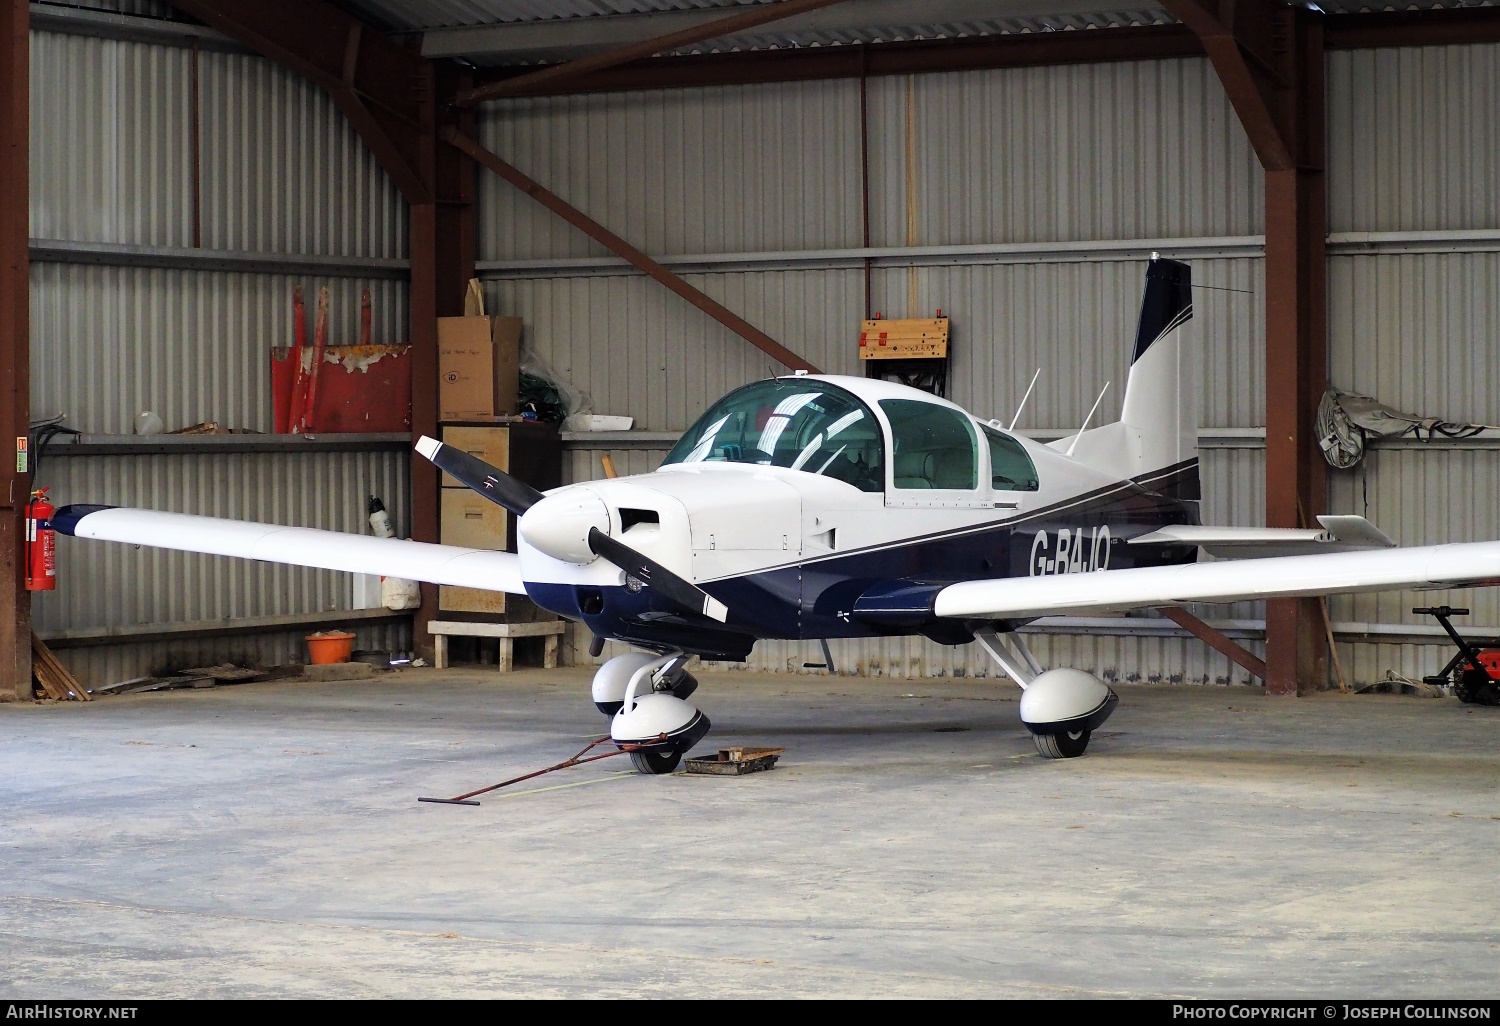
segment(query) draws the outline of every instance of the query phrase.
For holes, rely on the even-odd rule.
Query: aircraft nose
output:
[[[591,564],[597,557],[588,545],[590,530],[595,527],[605,534],[610,534],[610,519],[608,507],[597,495],[587,491],[572,491],[544,498],[531,507],[518,521],[519,533],[526,543],[550,557],[579,565]]]

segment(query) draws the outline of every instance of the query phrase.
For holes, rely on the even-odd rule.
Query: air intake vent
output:
[[[646,524],[659,525],[659,515],[657,511],[653,510],[629,508],[620,508],[619,510],[622,532],[627,532],[633,527],[639,524]]]

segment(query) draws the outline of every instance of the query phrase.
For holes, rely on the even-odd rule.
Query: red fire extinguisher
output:
[[[55,533],[50,524],[50,519],[56,509],[46,498],[47,488],[33,491],[27,508],[26,521],[27,555],[26,586],[29,591],[56,590]]]

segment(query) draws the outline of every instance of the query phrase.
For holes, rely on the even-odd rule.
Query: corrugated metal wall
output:
[[[1229,236],[1259,233],[1262,218],[1261,171],[1245,135],[1206,59],[1104,64],[872,79],[869,94],[872,239],[876,246]]]
[[[514,101],[483,110],[479,128],[480,141],[616,232],[650,253],[710,253],[823,249],[861,245],[860,144],[857,83],[836,81],[739,88],[697,89]],[[605,250],[492,175],[484,175],[478,189],[480,260],[605,255]]]
[[[32,269],[33,412],[37,418],[66,412],[68,425],[91,433],[130,434],[135,413],[152,409],[172,429],[204,421],[261,432],[272,430],[268,350],[292,340],[291,288],[304,283],[310,309],[321,283],[332,287],[331,342],[356,341],[360,288],[371,287],[375,341],[404,341],[408,334],[407,288],[404,282],[37,262]],[[31,233],[34,238],[165,247],[193,245],[190,134],[191,52],[183,48],[33,32]],[[321,90],[262,59],[205,51],[200,58],[202,126],[202,241],[205,248],[269,254],[399,258],[406,254],[405,204],[348,124]],[[103,502],[353,531],[363,529],[363,496],[381,494],[404,530],[409,499],[405,453],[372,452],[45,458],[39,478],[59,500]],[[60,589],[36,601],[37,629],[51,631],[319,612],[351,606],[349,575],[66,540],[60,546]],[[90,683],[225,659],[271,664],[301,659],[301,629],[249,637],[64,649],[61,656]],[[363,647],[403,648],[410,644],[407,628],[367,627],[358,632]],[[149,3],[131,13],[160,14]]]
[[[129,434],[138,411],[156,411],[170,430],[213,420],[229,428],[271,432],[270,347],[289,344],[293,335],[292,289],[301,279],[279,275],[196,271],[47,263],[32,267],[33,416],[39,418],[66,412],[68,425],[90,433]],[[406,283],[389,281],[331,280],[330,342],[344,345],[357,341],[361,286],[371,288],[373,329],[378,340],[404,340],[407,334]],[[310,329],[318,282],[306,280]]]
[[[1337,52],[1328,56],[1330,229],[1334,232],[1440,232],[1500,228],[1500,46],[1457,46]],[[1469,239],[1432,235],[1430,248],[1449,252],[1340,254],[1329,260],[1330,381],[1336,386],[1373,395],[1399,408],[1452,420],[1500,424],[1500,366],[1495,358],[1500,330],[1500,255]],[[1331,504],[1335,511],[1363,513],[1404,545],[1500,538],[1500,512],[1495,501],[1500,450],[1480,443],[1375,450],[1359,470],[1331,473]],[[1500,623],[1500,597],[1488,589],[1446,593],[1408,592],[1330,600],[1334,621],[1431,624],[1410,613],[1412,606],[1448,603],[1474,610],[1464,623],[1491,634]],[[1341,645],[1351,677],[1376,680],[1390,670],[1416,677],[1436,671],[1446,659],[1445,645]]]
[[[1263,217],[1262,173],[1222,90],[1205,60],[1181,60],[876,79],[869,83],[871,238],[876,247],[1224,239],[1259,235]],[[849,82],[515,102],[490,109],[481,127],[487,143],[652,254],[721,254],[853,248],[860,244],[859,87]],[[1328,68],[1331,228],[1335,233],[1499,228],[1500,47],[1478,46],[1332,53]],[[943,266],[877,266],[871,305],[889,316],[951,315],[954,327],[953,397],[978,413],[1008,413],[1035,369],[1043,374],[1021,426],[1052,429],[1077,423],[1107,380],[1106,415],[1116,415],[1139,298],[1141,265],[1072,254],[1037,262],[924,259]],[[1500,423],[1500,384],[1493,343],[1500,324],[1500,254],[1437,242],[1438,254],[1344,248],[1330,259],[1330,380],[1426,415]],[[556,267],[532,278],[514,267],[497,272],[489,293],[500,309],[526,317],[530,342],[567,378],[592,393],[596,411],[632,415],[644,430],[681,430],[720,393],[772,369],[760,354],[640,276],[572,276]],[[1497,449],[1375,449],[1361,473],[1332,475],[1332,511],[1365,512],[1403,543],[1500,536],[1494,497]],[[1188,329],[1202,352],[1204,428],[1248,429],[1265,423],[1263,265],[1258,256],[1194,257],[1196,317]],[[690,280],[829,371],[857,371],[852,344],[864,301],[861,271],[835,268],[693,274]],[[1244,682],[1248,676],[1192,640],[1061,635],[1033,644],[1044,659],[1126,677]],[[482,186],[480,260],[537,260],[602,255],[578,233],[493,178]],[[1263,524],[1264,444],[1253,438],[1203,452],[1206,521]],[[839,665],[907,675],[990,672],[970,654],[921,641],[835,645]],[[1340,645],[1350,675],[1366,682],[1393,670],[1419,676],[1446,661],[1440,645]],[[1399,595],[1333,601],[1335,622],[1418,623],[1409,606],[1440,598]],[[760,644],[750,666],[794,670],[819,658],[816,646]],[[665,448],[612,451],[620,472],[648,471],[666,454]],[[1458,593],[1477,626],[1500,626],[1495,596]],[[568,470],[575,481],[600,476],[597,449],[575,449]],[[1256,603],[1199,610],[1214,619],[1258,619]]]

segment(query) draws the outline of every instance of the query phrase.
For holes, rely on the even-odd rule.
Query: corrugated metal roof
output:
[[[733,36],[718,38],[674,52],[686,53],[779,47],[798,47],[1172,23],[1173,19],[1151,0],[1121,6],[1106,0],[993,0],[989,2],[904,3],[893,0],[876,0],[862,4],[849,3],[785,23],[775,23]],[[727,17],[734,9],[759,5],[764,0],[564,0],[558,3],[530,0],[347,0],[346,7],[391,30],[448,34],[491,26],[576,28],[597,18],[619,17],[621,27],[630,26],[631,38],[649,38],[654,32],[638,33],[643,16],[719,10]],[[493,39],[476,40],[472,53],[475,63],[515,63],[569,59],[578,53],[567,47],[511,43],[496,47]],[[661,32],[681,27],[682,21],[673,19]],[[455,55],[460,49],[445,45],[444,54]]]
[[[608,44],[592,29],[599,19],[617,19],[622,41],[660,34],[641,27],[651,15],[669,15],[660,21],[662,33],[682,27],[690,15],[721,12],[727,17],[735,9],[761,5],[771,0],[414,0],[344,0],[345,7],[391,31],[423,32],[442,39],[439,56],[466,56],[477,64],[517,64],[566,60]],[[1175,23],[1175,19],[1152,0],[1117,5],[1105,0],[1018,0],[902,2],[898,0],[866,0],[823,9],[817,14],[766,25],[738,35],[717,38],[675,51],[679,53],[871,43],[1006,34],[1047,32]],[[1489,6],[1496,0],[1433,0],[1420,4],[1372,4],[1349,0],[1319,0],[1318,6],[1328,13]],[[549,29],[556,31],[530,34],[512,31],[504,38],[481,34],[486,27]]]
[[[692,10],[730,9],[765,4],[774,0],[345,0],[341,5],[402,30],[417,31],[438,28],[568,20],[577,18]],[[1421,3],[1370,3],[1357,0],[1317,0],[1317,6],[1327,13],[1342,13],[1492,6],[1496,0],[1427,0]],[[1089,16],[1091,24],[1131,24],[1144,15],[1155,21],[1174,21],[1158,4],[1148,1],[1114,9],[1102,2],[1098,13]],[[1039,13],[1032,17],[1042,23],[1033,28],[1002,28],[989,31],[1023,31],[1065,27],[1056,23],[1076,18],[1076,4],[1059,1],[1054,15]],[[1006,0],[995,0],[996,17],[973,22],[977,26],[998,26],[1021,20],[1006,16]],[[101,6],[132,2],[132,0],[93,0]],[[1045,8],[1046,4],[1030,4],[1031,8]]]

